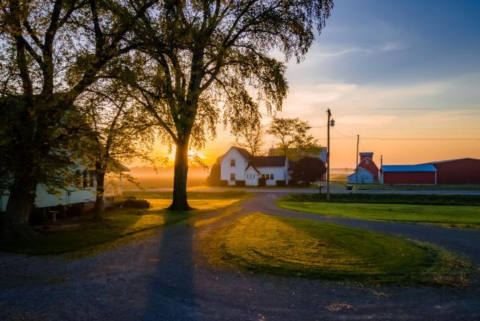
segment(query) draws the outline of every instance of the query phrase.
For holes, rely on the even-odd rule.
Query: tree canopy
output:
[[[318,150],[320,153],[320,146],[312,135],[307,132],[311,129],[308,121],[303,121],[298,118],[288,118],[274,117],[267,132],[267,133],[272,135],[278,140],[277,147],[282,151],[284,156],[295,156],[295,158],[302,155],[302,150],[307,151],[313,151]],[[293,155],[288,155],[289,151],[294,150]]]
[[[233,134],[239,133],[244,123],[240,121],[245,114],[256,119],[261,117],[259,110],[261,102],[269,112],[281,110],[283,99],[287,96],[288,86],[285,76],[286,63],[273,57],[274,51],[283,53],[286,61],[294,57],[299,63],[314,41],[314,26],[320,33],[333,5],[333,0],[301,1],[280,0],[210,1],[160,2],[156,9],[136,26],[137,40],[143,44],[139,49],[141,53],[129,57],[130,68],[124,68],[123,79],[134,89],[138,91],[136,98],[152,115],[164,130],[164,139],[176,145],[174,189],[173,210],[188,210],[186,186],[188,168],[187,159],[189,146],[202,147],[208,137],[214,136],[217,123],[223,118],[223,123],[229,125]]]

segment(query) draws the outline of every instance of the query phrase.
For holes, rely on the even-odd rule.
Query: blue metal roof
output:
[[[385,172],[435,172],[436,170],[435,166],[431,164],[421,164],[419,165],[383,165],[382,167],[382,171]]]

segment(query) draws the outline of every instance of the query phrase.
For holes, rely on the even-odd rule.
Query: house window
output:
[[[255,179],[255,174],[247,174],[247,179]]]
[[[231,159],[230,162],[231,167],[235,167],[236,166],[236,162],[235,159]]]
[[[274,175],[272,174],[262,174],[262,178],[268,180],[272,180],[274,179]]]
[[[231,181],[235,181],[236,180],[235,173],[231,173],[230,178]]]

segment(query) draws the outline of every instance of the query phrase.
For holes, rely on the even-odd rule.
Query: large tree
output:
[[[0,96],[1,111],[11,115],[10,120],[2,117],[1,126],[12,136],[0,141],[0,153],[4,159],[2,163],[8,174],[8,187],[10,194],[2,230],[13,236],[23,236],[29,234],[28,224],[30,213],[34,205],[37,184],[49,182],[47,178],[54,174],[47,165],[60,153],[64,157],[70,154],[60,152],[69,135],[64,128],[71,115],[75,115],[74,102],[100,75],[113,59],[131,50],[133,45],[125,43],[131,36],[130,31],[137,21],[153,3],[153,1],[141,0],[122,2],[111,0],[32,0],[28,1],[6,0],[0,3],[0,77],[1,81]]]
[[[267,132],[269,134],[273,135],[278,141],[277,146],[282,152],[284,156],[289,156],[289,150],[294,149],[298,150],[317,149],[320,151],[320,147],[313,135],[309,134],[308,132],[311,128],[308,121],[303,121],[298,118],[288,118],[274,117]]]
[[[138,90],[137,100],[155,117],[159,126],[163,128],[166,140],[175,145],[174,188],[171,210],[186,210],[190,208],[187,201],[188,150],[191,146],[202,147],[208,136],[215,135],[215,129],[222,112],[225,121],[230,124],[233,134],[237,133],[243,124],[237,122],[245,113],[260,118],[259,110],[260,102],[264,103],[268,111],[280,110],[288,89],[285,76],[286,66],[284,62],[277,59],[275,53],[282,52],[287,60],[293,57],[299,62],[304,57],[314,40],[314,26],[320,33],[333,5],[333,0],[197,0],[193,1],[166,1],[159,4],[136,28],[137,38],[144,44],[140,49],[142,53],[130,57],[130,69],[124,73],[124,79],[134,88]]]

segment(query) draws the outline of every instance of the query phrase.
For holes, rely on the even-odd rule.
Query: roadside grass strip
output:
[[[329,216],[369,220],[387,221],[409,223],[414,223],[433,224],[450,227],[480,229],[480,206],[460,206],[426,205],[394,204],[380,204],[321,202],[308,202],[290,201],[286,198],[275,202],[280,207],[292,210]]]
[[[464,286],[468,284],[467,273],[470,269],[470,265],[466,260],[460,259],[445,250],[428,244],[415,242],[374,232],[326,223],[267,215],[260,213],[254,213],[240,218],[210,235],[204,243],[202,251],[214,265],[233,265],[255,272],[334,280],[344,280],[371,283],[413,285],[423,284],[434,285]]]

